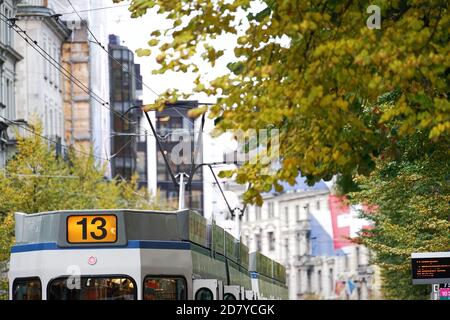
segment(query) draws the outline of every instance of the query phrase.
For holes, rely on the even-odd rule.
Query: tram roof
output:
[[[197,244],[221,254],[252,271],[283,281],[286,276],[284,267],[258,252],[250,254],[247,247],[237,239],[214,223],[208,223],[206,219],[194,211],[187,209],[175,211],[141,210],[127,209],[93,209],[89,210],[68,210],[43,212],[31,214],[15,213],[15,234],[16,244],[55,243],[61,248],[80,247],[109,247],[126,246],[129,240],[145,241],[149,240],[164,241],[185,241]],[[69,217],[78,216],[116,216],[116,227],[117,237],[115,243],[70,243],[68,239],[68,224]]]
[[[74,213],[78,213],[76,214],[83,213],[81,214],[89,213],[93,213],[97,214],[100,212],[105,213],[128,212],[148,213],[155,214],[153,213],[173,214],[177,214],[175,213],[190,211],[187,209],[173,211],[157,210],[150,210],[128,209],[84,209],[82,210],[63,210],[51,211],[47,211],[36,213],[27,214],[27,213],[16,212],[17,214],[21,214],[25,215],[29,217],[35,216],[39,216],[51,214]]]

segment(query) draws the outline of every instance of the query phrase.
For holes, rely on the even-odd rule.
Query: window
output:
[[[358,245],[357,247],[356,245],[355,250],[356,266],[359,266],[360,264],[360,249]]]
[[[44,130],[44,134],[47,135],[49,134],[49,129],[48,131],[49,125],[49,113],[48,98],[46,94],[44,97]]]
[[[318,289],[319,293],[321,293],[323,289],[322,286],[322,271],[320,270],[319,269],[317,274],[318,280]]]
[[[137,297],[136,290],[136,286],[134,282],[131,278],[124,276],[97,276],[95,277],[81,277],[80,281],[77,285],[75,281],[68,286],[68,278],[58,278],[50,282],[48,286],[48,299],[51,300],[135,300]]]
[[[113,50],[113,57],[116,59],[121,59],[121,51],[119,50]]]
[[[6,105],[10,110],[12,107],[12,91],[11,80],[7,79],[6,80]]]
[[[297,269],[297,286],[298,290],[297,294],[301,295],[304,292],[302,284],[302,271],[301,269]]]
[[[320,210],[320,201],[317,201],[316,204],[316,209],[319,210]]]
[[[312,293],[312,269],[307,269],[307,293]]]
[[[49,133],[49,136],[53,136],[53,128],[54,122],[53,115],[52,102],[50,102],[49,120],[49,128],[47,129]]]
[[[268,205],[268,210],[269,218],[273,218],[274,216],[274,204],[273,202],[269,202]]]
[[[269,249],[270,251],[274,251],[275,249],[275,241],[274,232],[268,232],[269,245]]]
[[[186,195],[188,199],[187,199],[186,203],[189,203],[189,207],[193,209],[201,209],[202,207],[202,191],[200,190],[192,190],[188,192],[187,191]]]
[[[299,205],[296,205],[295,207],[296,221],[300,221],[300,210]]]
[[[183,300],[187,299],[186,293],[186,282],[184,278],[178,277],[146,277],[144,281],[143,296],[143,300]]]
[[[57,69],[56,74],[55,84],[59,89],[60,85],[60,80],[61,75]],[[59,52],[57,48],[56,47],[55,56],[56,61],[60,64],[61,62],[60,52]]]
[[[49,67],[49,80],[51,84],[53,84],[54,78],[54,70],[53,66],[51,67]],[[49,43],[48,50],[49,54],[53,59],[53,42],[49,39],[48,45]]]
[[[10,27],[9,26],[5,28],[4,33],[4,43],[7,45],[12,46],[12,31]],[[5,7],[4,10],[4,14],[7,18],[11,18],[11,10]]]
[[[289,211],[288,207],[285,207],[285,221],[287,225],[289,222]]]
[[[331,292],[334,292],[334,277],[333,270],[331,267],[329,270],[329,285]]]
[[[198,290],[195,295],[195,300],[214,300],[214,298],[213,294],[211,290],[207,288],[202,288]]]
[[[50,64],[45,58],[45,75],[48,80],[50,80]],[[44,48],[46,52],[49,52],[50,50],[50,39],[46,37],[44,38],[45,44]]]
[[[257,220],[261,220],[261,207],[257,206],[255,208],[255,217],[256,215],[255,219]]]
[[[27,278],[15,279],[13,285],[13,300],[42,300],[42,288],[40,279],[36,277],[32,278]]]
[[[261,251],[262,250],[261,246],[262,248],[261,241],[261,236],[260,234],[256,234],[255,236],[256,248],[257,251]]]
[[[63,131],[63,119],[64,121],[63,115],[61,109],[62,108],[59,108],[58,115],[58,124],[57,131],[56,135],[61,137],[65,134],[61,131]]]
[[[305,238],[306,242],[306,254],[308,254],[308,256],[311,252],[311,232],[312,231],[308,230],[305,235],[306,239]]]

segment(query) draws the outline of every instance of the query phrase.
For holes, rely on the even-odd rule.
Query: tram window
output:
[[[143,300],[186,300],[186,282],[184,278],[176,277],[147,277],[144,279],[143,296]]]
[[[13,300],[42,300],[42,291],[41,282],[39,278],[23,278],[19,279],[16,279],[13,284]]]
[[[73,281],[73,283],[70,278],[59,278],[51,281],[48,287],[48,299],[51,300],[136,300],[136,285],[132,279],[124,276],[110,277],[97,276],[99,277],[81,277],[80,282]]]
[[[233,294],[229,293],[226,293],[224,296],[224,300],[236,300],[236,298]]]
[[[214,298],[213,294],[211,290],[207,288],[202,288],[198,290],[195,295],[195,300],[214,300]]]

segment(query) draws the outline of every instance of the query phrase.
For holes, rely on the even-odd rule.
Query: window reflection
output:
[[[151,277],[147,277],[144,281],[144,289],[143,300],[182,300],[186,299],[186,281],[182,278],[171,278]]]
[[[38,278],[29,278],[27,279],[15,279],[13,287],[13,300],[42,300],[42,292],[41,283]]]
[[[70,282],[67,278],[61,278],[53,280],[49,285],[49,300],[132,300],[136,299],[136,290],[134,282],[130,279],[125,277],[82,277],[79,284]]]

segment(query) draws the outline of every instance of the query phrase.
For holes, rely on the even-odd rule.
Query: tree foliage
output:
[[[355,173],[366,174],[373,170],[376,159],[385,151],[386,146],[393,146],[401,137],[413,134],[418,130],[427,130],[430,139],[436,139],[450,131],[450,104],[448,98],[450,83],[450,54],[448,1],[398,0],[357,1],[347,0],[332,1],[322,0],[301,1],[287,0],[266,0],[262,1],[240,0],[187,0],[177,1],[155,0],[132,0],[129,9],[133,17],[140,17],[153,9],[173,22],[168,30],[154,30],[147,45],[158,48],[156,60],[162,67],[155,72],[162,73],[169,71],[199,73],[196,90],[219,98],[211,110],[211,116],[216,119],[216,130],[277,128],[281,130],[281,166],[274,175],[266,175],[259,164],[246,164],[237,170],[237,181],[252,182],[252,187],[245,195],[246,201],[262,203],[260,193],[273,187],[280,188],[278,181],[282,180],[294,183],[299,171],[312,183],[322,179],[328,180],[335,174],[351,175]],[[207,82],[192,58],[198,55],[212,67],[226,56],[223,50],[211,45],[213,40],[228,34],[236,35],[237,39],[233,45],[235,59],[227,62],[231,72]],[[381,29],[369,29],[365,23],[371,14],[366,12],[368,6],[374,4],[381,8]],[[175,100],[180,93],[168,89],[155,106],[160,108],[166,100]],[[383,98],[387,95],[396,95],[394,103],[384,103]],[[138,53],[143,56],[152,54],[149,49],[142,49]]]
[[[350,194],[354,203],[368,203],[377,209],[372,213],[364,213],[363,217],[373,221],[374,228],[361,234],[361,241],[376,253],[376,263],[380,265],[382,270],[384,295],[388,298],[397,299],[417,299],[429,297],[429,286],[419,286],[411,284],[411,262],[410,258],[412,252],[433,252],[448,251],[450,247],[450,170],[448,142],[442,139],[437,142],[430,143],[426,134],[419,133],[413,136],[402,139],[398,144],[400,151],[396,159],[381,159],[377,160],[375,169],[368,177],[360,176],[356,180],[361,191]]]

